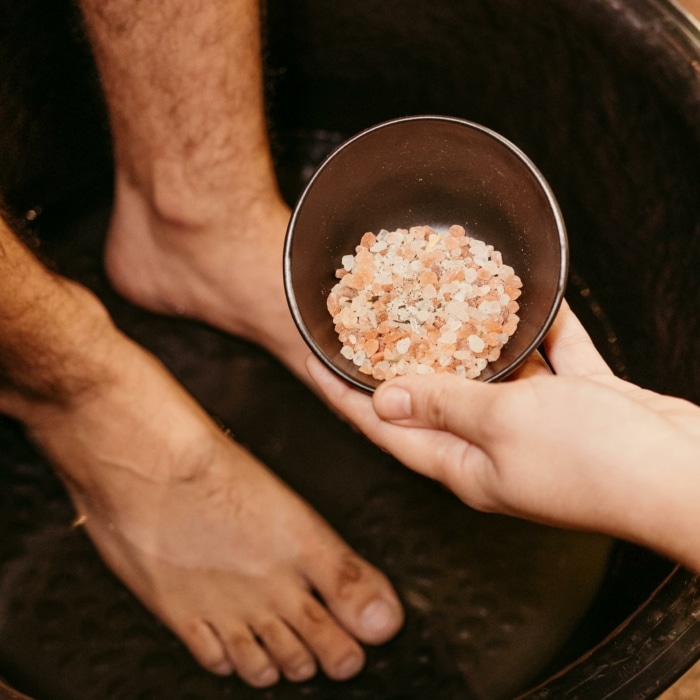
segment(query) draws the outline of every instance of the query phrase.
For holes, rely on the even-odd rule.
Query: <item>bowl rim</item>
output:
[[[548,313],[538,332],[519,355],[502,369],[486,378],[475,380],[488,383],[504,379],[517,370],[540,345],[551,326],[559,310],[564,296],[569,270],[569,248],[567,232],[563,216],[553,190],[537,166],[518,146],[501,134],[477,122],[453,116],[434,114],[417,114],[390,119],[375,124],[349,137],[331,151],[318,166],[296,201],[286,231],[283,253],[283,277],[285,296],[296,327],[312,353],[333,373],[355,388],[370,394],[374,392],[376,387],[362,381],[344,371],[325,354],[315,340],[304,321],[297,302],[292,281],[291,262],[294,233],[299,216],[318,179],[322,177],[328,165],[336,159],[343,151],[378,131],[413,122],[445,122],[478,131],[496,141],[517,157],[535,179],[546,199],[554,219],[559,245],[559,272],[554,298]]]

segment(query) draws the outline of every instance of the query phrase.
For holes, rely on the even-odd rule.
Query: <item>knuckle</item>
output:
[[[428,424],[441,430],[448,429],[450,421],[450,414],[453,404],[451,392],[447,381],[436,381],[431,384],[426,397],[426,401],[420,403],[424,408],[424,418]]]
[[[257,646],[254,640],[249,636],[243,633],[233,633],[227,637],[227,646],[235,655],[242,654],[246,654],[253,648]]]
[[[313,599],[308,599],[303,603],[302,612],[303,618],[314,625],[321,625],[326,623],[328,619],[328,614],[323,606]]]

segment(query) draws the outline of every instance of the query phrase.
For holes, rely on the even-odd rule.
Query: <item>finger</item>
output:
[[[397,377],[381,384],[372,397],[350,387],[312,357],[307,362],[307,369],[326,399],[371,440],[406,464],[416,468],[420,460],[426,460],[426,464],[435,464],[437,452],[442,457],[464,449],[464,439],[490,451],[501,424],[502,412],[498,408],[503,385],[488,384],[447,374],[420,375]],[[420,428],[424,430],[406,430],[402,428]],[[420,471],[427,473],[428,466]]]
[[[539,351],[534,351],[521,368],[517,370],[512,379],[525,379],[536,376],[547,376],[552,374],[551,369]]]
[[[487,384],[447,374],[435,374],[395,378],[380,386],[374,394],[373,403],[376,413],[384,420],[409,426],[427,428],[452,434],[478,445],[489,444],[492,439],[496,422],[490,418],[498,415],[497,403],[506,385]]]
[[[336,409],[342,416],[349,420],[364,432],[367,424],[360,425],[357,419],[365,415],[370,419],[374,414],[371,397],[357,390],[353,389],[329,370],[314,356],[309,356],[306,362],[307,370],[310,376],[332,408]]]
[[[395,425],[390,417],[384,420],[375,411],[371,397],[349,387],[320,363],[316,358],[310,358],[307,363],[309,373],[329,403],[339,411],[371,440],[380,447],[394,455],[402,463],[431,478],[440,478],[439,467],[441,461],[455,462],[452,457],[464,451],[464,441],[457,436],[441,431],[412,426],[411,418],[403,422],[402,417],[409,414],[401,413]],[[388,384],[399,381],[393,378]]]
[[[589,335],[566,301],[563,301],[560,309],[544,342],[545,352],[555,372],[560,375],[581,376],[608,374],[612,374],[612,371],[595,347]]]
[[[307,361],[307,370],[326,400],[357,428],[377,444],[395,454],[394,445],[401,434],[401,430],[396,426],[386,422],[376,413],[371,396],[350,387],[321,364],[316,358],[310,357]]]

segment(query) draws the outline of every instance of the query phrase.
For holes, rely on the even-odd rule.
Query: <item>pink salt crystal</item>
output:
[[[343,347],[341,353],[356,364],[361,372],[382,380],[401,374],[430,373],[436,371],[449,371],[475,379],[489,362],[498,359],[502,346],[515,331],[519,320],[515,313],[522,283],[492,245],[468,237],[463,227],[456,225],[449,228],[449,234],[440,234],[427,225],[381,232],[379,238],[370,232],[364,234],[354,256],[344,256],[336,275],[340,279],[326,301]]]
[[[375,354],[376,354],[379,349],[379,341],[376,339],[370,339],[365,342],[364,347],[365,352],[367,357],[370,358]]]
[[[372,232],[367,232],[361,237],[360,245],[368,249],[377,242],[376,235]]]

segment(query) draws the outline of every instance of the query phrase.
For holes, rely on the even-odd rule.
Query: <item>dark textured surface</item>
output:
[[[0,151],[2,191],[18,215],[33,206],[46,249],[64,270],[98,291],[124,329],[159,355],[215,416],[328,516],[344,535],[394,579],[410,610],[406,631],[393,643],[370,653],[368,672],[352,684],[323,682],[253,692],[200,671],[173,637],[153,620],[103,567],[81,532],[70,529],[71,511],[60,486],[10,423],[0,428],[0,562],[0,676],[38,700],[109,698],[370,698],[379,700],[507,697],[556,672],[531,698],[650,698],[665,687],[700,655],[700,601],[696,578],[636,548],[616,547],[608,564],[609,541],[471,513],[439,489],[411,475],[338,423],[273,361],[242,343],[197,325],[152,317],[121,302],[104,284],[99,265],[99,244],[109,204],[90,188],[110,169],[104,127],[90,67],[66,0],[3,1],[0,16]],[[700,277],[698,108],[700,39],[662,1],[560,0],[536,4],[505,0],[408,4],[394,0],[348,0],[341,4],[312,0],[270,2],[268,71],[272,129],[282,185],[291,200],[322,154],[342,137],[383,119],[419,112],[443,113],[482,122],[519,144],[547,176],[564,211],[573,251],[570,299],[617,371],[650,387],[700,400]],[[232,386],[245,401],[231,401]]]

